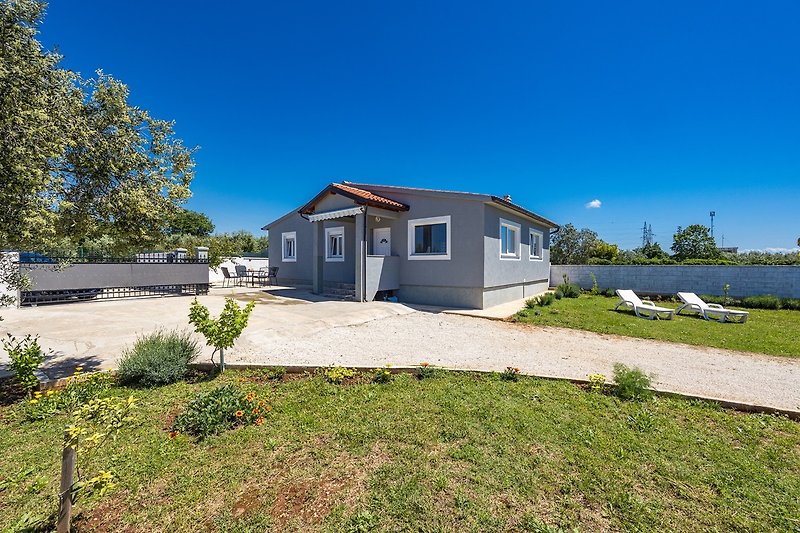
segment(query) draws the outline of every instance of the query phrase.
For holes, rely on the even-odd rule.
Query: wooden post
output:
[[[69,533],[71,525],[72,501],[72,489],[74,478],[76,455],[76,449],[71,446],[65,445],[62,454],[61,475],[59,493],[59,511],[57,525],[57,533]],[[69,436],[65,431],[64,443],[68,442]]]

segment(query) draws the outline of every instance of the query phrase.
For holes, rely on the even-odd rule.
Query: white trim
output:
[[[296,231],[292,232],[283,232],[281,235],[281,256],[283,262],[297,262],[297,240]],[[286,243],[288,239],[292,239],[294,243],[293,248],[294,256],[286,256]]]
[[[521,246],[521,224],[506,219],[500,218],[499,223],[498,235],[499,257],[502,260],[520,260],[521,256],[520,252]],[[503,228],[513,229],[515,237],[514,248],[514,253],[504,253],[503,251],[502,234]]]
[[[451,229],[451,215],[444,216],[416,219],[412,219],[408,221],[408,260],[450,260],[452,248]],[[437,253],[425,254],[414,253],[415,244],[414,240],[415,236],[415,228],[418,226],[438,224],[446,224],[446,253],[442,254]]]
[[[544,236],[543,232],[531,228],[529,231],[529,259],[533,261],[543,261],[543,240]],[[536,250],[534,250],[533,243],[534,239],[532,238],[535,234],[538,237],[539,243]]]
[[[342,225],[337,227],[333,227],[325,228],[325,262],[344,262],[344,249],[345,245],[344,228]],[[330,236],[341,236],[341,255],[335,256],[331,256],[330,243]]]
[[[308,220],[311,222],[315,222],[340,218],[360,214],[364,212],[364,206],[358,206],[356,207],[346,208],[308,215]]]

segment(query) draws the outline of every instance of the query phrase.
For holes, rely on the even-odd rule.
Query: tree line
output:
[[[552,264],[720,264],[757,264],[796,265],[800,264],[800,254],[791,252],[785,253],[750,252],[737,254],[724,252],[717,247],[708,227],[700,224],[693,224],[685,228],[679,227],[673,236],[670,254],[657,243],[650,243],[632,250],[622,250],[618,245],[605,242],[592,230],[585,228],[578,230],[573,224],[566,224],[551,236],[550,257]]]

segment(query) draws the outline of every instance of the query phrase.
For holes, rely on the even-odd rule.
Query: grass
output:
[[[498,376],[443,372],[421,381],[403,374],[387,385],[362,382],[345,386],[330,384],[320,377],[274,382],[261,375],[230,371],[212,381],[189,384],[183,382],[151,390],[112,389],[113,393],[140,397],[139,423],[102,451],[97,463],[112,464],[121,485],[106,497],[78,502],[75,524],[80,531],[400,531],[624,531],[799,531],[797,502],[800,497],[800,425],[783,417],[734,413],[709,403],[659,397],[639,404],[584,390],[572,384],[520,376],[519,381],[502,381]],[[60,416],[32,424],[14,420],[15,406],[0,408],[0,531],[29,511],[38,517],[54,511],[61,437],[67,418]],[[195,392],[244,379],[244,387],[270,395],[273,409],[265,424],[233,430],[198,443],[182,436],[170,441],[164,429]]]
[[[722,323],[707,321],[696,315],[674,315],[673,320],[649,320],[637,318],[631,310],[613,311],[620,298],[600,296],[582,295],[576,299],[561,299],[549,306],[522,310],[515,317],[517,321],[539,325],[554,326],[651,339],[790,357],[800,357],[800,336],[790,333],[800,331],[800,311],[749,309],[749,318],[746,324]],[[656,302],[658,306],[678,308],[678,302]]]

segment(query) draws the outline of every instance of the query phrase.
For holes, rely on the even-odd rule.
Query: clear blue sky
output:
[[[708,222],[708,210],[716,210],[716,235],[741,248],[792,248],[800,232],[800,3],[795,0],[679,2],[308,2],[304,0],[255,2],[137,1],[52,2],[42,30],[41,41],[66,55],[64,66],[88,76],[99,67],[130,85],[132,102],[161,118],[176,120],[176,132],[189,145],[201,145],[190,207],[210,215],[220,231],[258,228],[301,204],[331,181],[348,180],[512,195],[514,201],[556,221],[594,228],[603,238],[629,248],[640,244],[642,222],[651,223],[657,240],[668,247],[676,226]],[[600,208],[585,207],[598,198]]]

